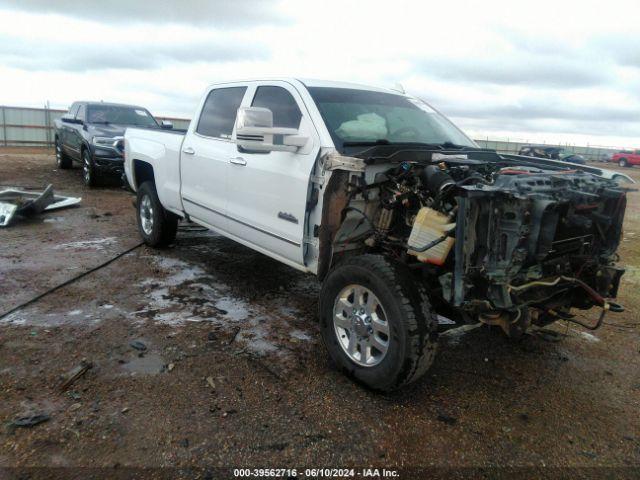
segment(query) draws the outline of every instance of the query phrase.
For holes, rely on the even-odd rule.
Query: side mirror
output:
[[[61,120],[62,122],[72,124],[83,124],[83,121],[79,119],[71,117],[62,117]]]
[[[162,120],[160,124],[161,128],[164,129],[170,130],[174,128],[173,123],[167,120]]]
[[[270,109],[259,107],[242,107],[238,109],[236,121],[236,142],[239,147],[245,150],[250,151],[266,152],[271,151],[285,151],[294,152],[307,144],[308,137],[300,134],[298,129],[294,128],[273,127],[273,114]],[[282,142],[274,143],[274,136],[282,136]]]

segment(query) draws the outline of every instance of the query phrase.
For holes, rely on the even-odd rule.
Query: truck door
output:
[[[64,122],[60,121],[59,141],[62,147],[63,152],[68,155],[74,157],[74,153],[70,147],[70,140],[71,134],[73,130],[74,125],[69,123]],[[66,118],[75,119],[77,113],[80,105],[76,102],[71,105],[68,111],[62,118]]]
[[[279,127],[299,128],[300,133],[309,137],[307,145],[296,152],[240,152],[236,145],[229,166],[227,203],[228,227],[230,233],[259,250],[265,250],[298,265],[303,265],[303,245],[306,205],[310,174],[319,150],[319,137],[297,90],[289,82],[256,82],[250,89],[244,105],[269,108],[273,114],[273,126]]]
[[[81,153],[80,153],[83,141],[83,131],[87,127],[83,124],[68,124],[71,128],[68,132],[68,146],[70,151],[70,155],[74,158],[81,161]],[[76,119],[86,122],[86,105],[81,103],[76,115]]]
[[[236,149],[235,143],[231,139],[237,113],[247,89],[247,85],[230,84],[212,88],[206,96],[197,116],[191,124],[184,140],[180,154],[181,188],[181,197],[185,211],[195,220],[222,231],[226,231],[227,221],[226,214],[227,184],[227,173],[229,161]]]

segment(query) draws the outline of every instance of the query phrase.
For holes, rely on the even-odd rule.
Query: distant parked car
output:
[[[599,161],[605,163],[607,163],[611,161],[612,155],[611,153],[604,153],[602,154],[601,154],[598,160]]]
[[[560,159],[560,155],[563,151],[563,148],[551,146],[528,145],[520,148],[519,155],[529,156],[533,157],[542,158],[554,159],[556,160]]]
[[[632,151],[624,151],[614,154],[611,158],[611,162],[615,162],[621,167],[631,167],[634,165],[640,165],[640,148]]]
[[[127,127],[132,126],[158,129],[163,128],[172,128],[170,122],[158,123],[148,110],[138,106],[99,102],[75,102],[64,116],[55,121],[55,137],[56,159],[58,168],[65,169],[71,168],[74,161],[83,164],[83,182],[90,187],[97,185],[103,176],[122,176],[124,172],[124,133]]]
[[[550,146],[527,145],[520,148],[519,155],[565,161],[565,162],[583,165],[587,163],[585,159],[582,155],[572,153],[564,154],[564,150],[562,147]]]
[[[583,165],[587,164],[585,159],[582,155],[576,154],[569,154],[565,155],[561,155],[560,160],[567,162],[577,164]]]

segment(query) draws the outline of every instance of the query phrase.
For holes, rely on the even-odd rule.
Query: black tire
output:
[[[405,265],[380,255],[364,255],[349,258],[337,266],[329,273],[322,286],[319,304],[320,326],[324,343],[331,357],[340,369],[363,384],[376,390],[387,391],[395,390],[416,380],[426,372],[433,361],[437,345],[437,318],[431,310],[427,297],[421,284],[417,282]],[[350,357],[339,342],[337,329],[334,325],[334,307],[338,301],[340,293],[354,285],[362,286],[374,293],[384,311],[390,334],[387,340],[388,348],[379,363],[372,366],[362,366]],[[353,332],[347,336],[342,335],[344,341],[349,341]]]
[[[63,151],[59,140],[56,136],[55,143],[56,160],[57,168],[62,169],[68,169],[72,168],[72,161],[70,157],[68,157]]]
[[[620,167],[624,167],[625,168],[629,167],[629,164],[627,159],[625,158],[621,158],[620,160],[619,158],[618,164]]]
[[[137,223],[140,234],[146,244],[152,247],[165,247],[173,243],[176,237],[179,216],[165,210],[162,206],[159,200],[154,183],[151,181],[146,181],[138,188],[136,205],[137,215]],[[143,218],[150,219],[152,223],[143,225]]]
[[[82,157],[82,163],[83,181],[85,185],[90,188],[94,187],[98,185],[98,180],[94,163],[92,156],[88,148],[83,150]]]

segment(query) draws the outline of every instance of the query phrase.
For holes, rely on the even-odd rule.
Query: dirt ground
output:
[[[363,467],[428,468],[559,467],[570,476],[580,472],[640,473],[640,388],[638,312],[640,308],[639,193],[631,193],[620,256],[627,267],[619,297],[627,312],[611,316],[596,333],[562,323],[528,335],[519,343],[505,338],[499,330],[484,326],[443,336],[434,366],[422,380],[402,391],[385,395],[365,390],[332,368],[320,340],[316,321],[318,281],[219,236],[189,226],[181,227],[175,247],[159,252],[140,246],[112,263],[0,320],[0,467],[104,467],[116,470],[129,467]],[[58,193],[83,197],[80,207],[54,211],[0,230],[0,315],[46,290],[96,266],[139,243],[131,194],[116,186],[88,190],[82,185],[80,170],[58,171],[51,153],[0,152],[0,184],[42,188],[51,182]],[[65,390],[60,389],[64,375],[85,359],[93,366]],[[50,419],[30,428],[10,428],[14,418],[46,413]],[[640,182],[640,168],[624,170]],[[586,314],[594,322],[598,311]]]

